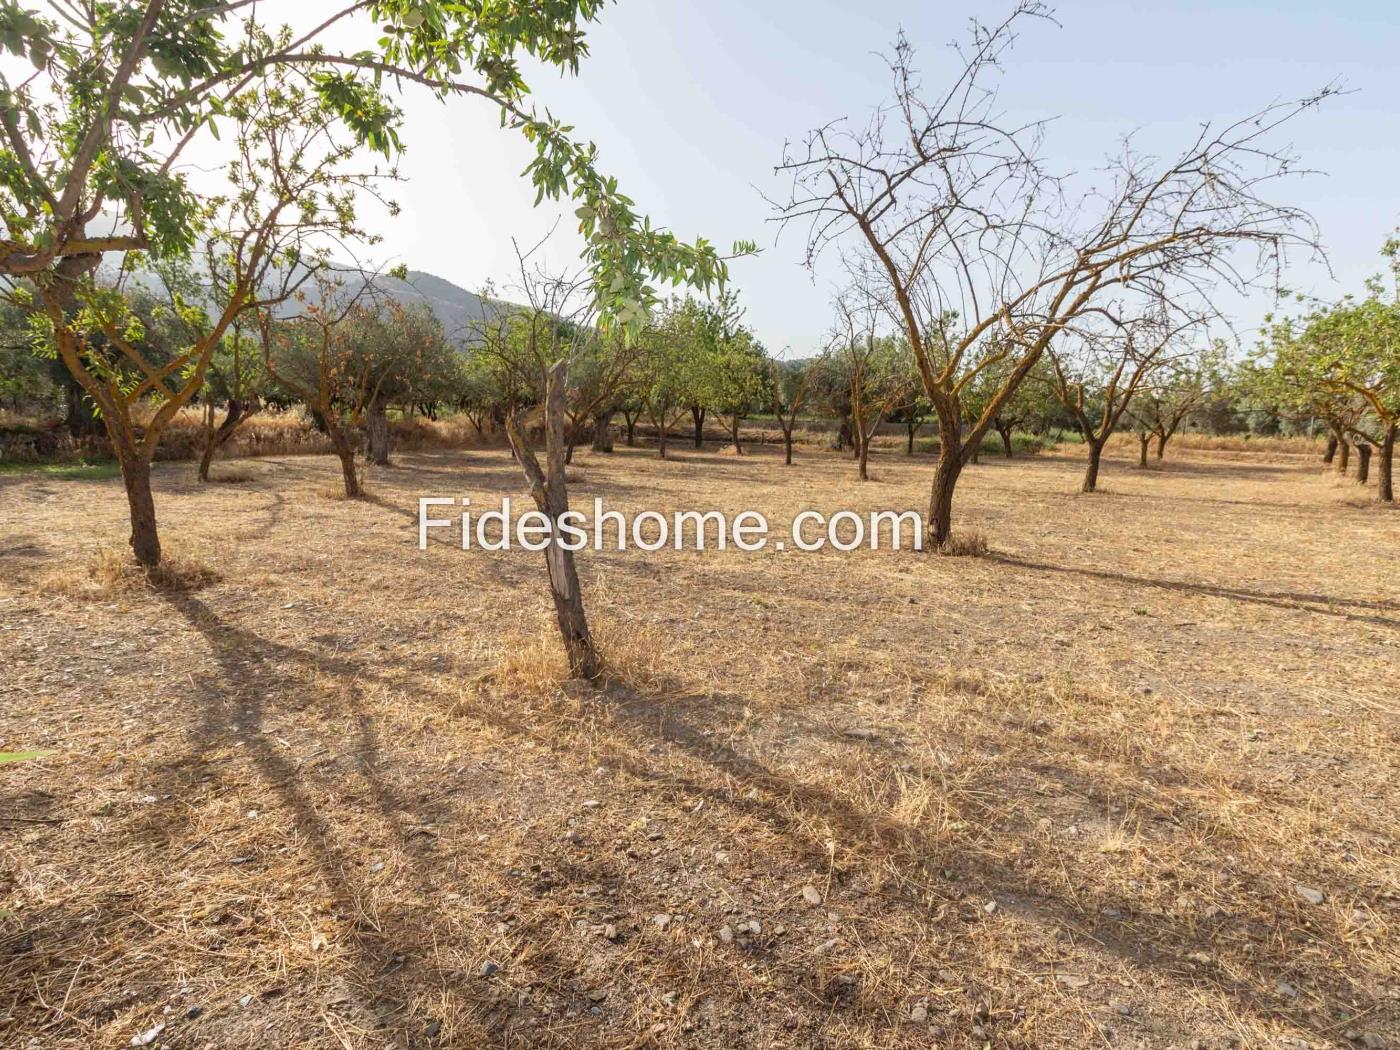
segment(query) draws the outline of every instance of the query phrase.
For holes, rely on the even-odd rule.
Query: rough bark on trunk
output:
[[[785,448],[785,465],[791,466],[793,462],[793,426],[788,426],[783,428]]]
[[[1102,442],[1091,441],[1087,442],[1089,449],[1089,459],[1082,485],[1081,491],[1085,493],[1092,493],[1096,491],[1097,482],[1100,469],[1103,446]]]
[[[1337,461],[1337,469],[1338,473],[1343,475],[1347,474],[1349,468],[1350,454],[1351,447],[1349,442],[1342,440],[1339,445]]]
[[[545,401],[546,456],[543,468],[525,438],[518,416],[507,421],[508,437],[526,474],[537,509],[550,520],[552,541],[545,549],[547,575],[558,626],[568,657],[571,676],[594,682],[602,676],[602,663],[588,626],[573,552],[561,545],[560,519],[568,510],[565,463],[564,400],[568,379],[567,361],[559,361],[547,373]]]
[[[1323,463],[1329,465],[1333,463],[1338,449],[1339,439],[1335,433],[1330,433],[1328,437],[1326,449],[1323,458]]]
[[[1144,469],[1148,467],[1148,454],[1151,435],[1147,433],[1140,433],[1138,436],[1140,448],[1139,467]]]
[[[367,458],[375,465],[389,465],[390,434],[385,405],[382,399],[376,396],[372,399],[367,407],[367,429],[368,439]]]
[[[859,446],[858,458],[859,464],[859,476],[860,480],[865,481],[869,480],[868,466],[869,444],[869,440],[863,434]]]
[[[931,491],[928,524],[928,538],[932,547],[936,549],[946,543],[951,534],[953,497],[956,484],[963,465],[959,440],[956,434],[940,427],[940,450]]]
[[[699,449],[703,447],[703,435],[704,423],[707,410],[703,407],[697,406],[691,406],[691,411],[694,429],[693,439],[695,448]]]
[[[1378,466],[1378,498],[1384,502],[1394,502],[1393,466],[1395,446],[1400,425],[1392,424],[1387,429],[1381,445]]]
[[[1364,443],[1357,444],[1358,462],[1357,482],[1361,485],[1367,484],[1369,477],[1369,472],[1372,449],[1369,443]]]
[[[1169,440],[1169,436],[1165,434],[1159,434],[1157,437],[1157,443],[1155,455],[1157,460],[1163,460],[1165,449]]]
[[[626,429],[626,434],[625,443],[627,447],[635,447],[635,427],[640,414],[636,414],[624,412],[624,417]]]
[[[593,451],[603,453],[612,453],[614,449],[611,422],[613,414],[612,409],[595,414],[594,427],[591,447]]]
[[[907,434],[906,455],[912,456],[914,449],[914,442],[917,425],[912,423],[906,423]]]
[[[339,427],[339,426],[329,428],[331,440],[342,469],[342,477],[346,498],[359,498],[362,494],[362,489],[355,462],[356,452],[352,441]]]
[[[730,433],[734,449],[736,455],[742,455],[743,453],[739,432],[741,419],[739,415],[733,415],[731,419]]]
[[[658,435],[658,448],[659,458],[667,459],[668,428],[664,423],[657,425]]]
[[[129,541],[137,561],[148,570],[158,567],[162,556],[150,479],[150,461],[134,451],[124,450],[118,453],[130,514],[131,532]]]

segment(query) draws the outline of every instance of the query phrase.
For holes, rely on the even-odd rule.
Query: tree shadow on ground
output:
[[[1400,602],[1384,599],[1343,598],[1318,594],[1283,592],[1264,592],[1188,581],[1158,578],[1032,560],[1005,553],[991,553],[986,556],[987,560],[1014,568],[1043,572],[1076,575],[1137,586],[1155,588],[1268,606],[1289,611],[1312,613],[1400,629],[1400,619],[1377,615],[1347,611],[1351,609],[1400,610]]]

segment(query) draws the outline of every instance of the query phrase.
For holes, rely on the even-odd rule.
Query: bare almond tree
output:
[[[791,190],[774,203],[777,223],[804,226],[810,267],[834,246],[859,259],[867,279],[883,282],[885,305],[910,345],[922,387],[939,421],[940,453],[930,498],[928,526],[932,548],[949,539],[955,483],[990,426],[1056,337],[1104,300],[1131,291],[1148,291],[1173,301],[1208,297],[1221,286],[1246,288],[1277,274],[1287,247],[1316,245],[1315,225],[1303,211],[1266,200],[1271,184],[1294,171],[1291,157],[1271,145],[1278,128],[1335,91],[1330,87],[1299,101],[1275,104],[1225,127],[1204,126],[1179,154],[1166,161],[1142,154],[1128,140],[1088,187],[1051,175],[1042,157],[1044,123],[1015,121],[1002,111],[993,81],[1021,26],[1049,16],[1038,0],[1021,0],[1004,20],[992,26],[975,22],[942,90],[926,92],[914,64],[914,50],[901,34],[888,58],[893,97],[862,123],[843,119],[821,126],[786,148],[777,172],[791,177]],[[962,405],[969,388],[989,370],[1002,378],[969,425]]]
[[[1190,349],[1183,335],[1193,322],[1177,323],[1161,313],[1137,318],[1125,318],[1111,311],[1096,316],[1103,321],[1102,325],[1075,325],[1050,344],[1047,356],[1049,367],[1044,371],[1054,395],[1076,420],[1087,448],[1088,458],[1081,491],[1087,494],[1096,491],[1104,446],[1119,426],[1136,395],[1155,373],[1183,359]]]

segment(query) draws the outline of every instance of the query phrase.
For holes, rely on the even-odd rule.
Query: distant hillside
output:
[[[501,310],[514,306],[501,300],[486,299],[441,277],[421,271],[409,271],[403,280],[383,275],[375,279],[376,285],[395,300],[405,305],[426,303],[441,323],[449,339],[463,345],[473,345],[480,340],[473,327],[498,315]]]

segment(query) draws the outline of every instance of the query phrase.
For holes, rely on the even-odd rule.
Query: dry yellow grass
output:
[[[1202,451],[1138,472],[1122,452],[1106,464],[1107,494],[1078,495],[1079,458],[1069,450],[1027,461],[986,458],[964,476],[958,528],[987,537],[986,557],[940,558],[906,552],[585,552],[581,571],[610,674],[597,693],[565,683],[536,554],[461,552],[450,535],[416,551],[416,498],[469,495],[480,510],[524,489],[504,452],[402,454],[398,468],[368,471],[368,500],[331,502],[332,459],[249,460],[242,486],[199,486],[186,463],[156,469],[164,540],[221,576],[196,593],[134,589],[75,598],[45,583],[124,530],[120,484],[0,477],[0,748],[56,747],[60,754],[0,778],[0,908],[0,1046],[119,1047],[160,1022],[171,1047],[1091,1047],[1321,1047],[1400,1039],[1400,758],[1399,517],[1306,460],[1238,462]],[[922,506],[932,464],[882,452],[863,486],[846,459],[806,450],[789,470],[771,445],[755,455],[578,453],[574,497],[629,509],[763,509],[780,529],[799,511]]]

